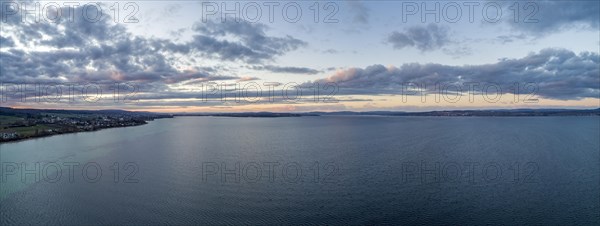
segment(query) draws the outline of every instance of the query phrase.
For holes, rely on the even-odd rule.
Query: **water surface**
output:
[[[407,117],[329,116],[325,117],[270,118],[181,117],[157,120],[143,126],[109,129],[85,133],[67,134],[0,145],[0,160],[3,164],[0,192],[0,224],[281,224],[304,223],[339,224],[407,224],[424,223],[447,224],[598,224],[600,220],[600,117]],[[16,165],[18,170],[24,170],[22,162],[29,171],[23,179],[20,171],[13,175],[6,170]],[[31,173],[37,161],[48,172]],[[77,164],[70,175],[64,164]],[[62,166],[59,172],[53,168],[53,164]],[[95,165],[101,168],[101,177],[95,170]]]

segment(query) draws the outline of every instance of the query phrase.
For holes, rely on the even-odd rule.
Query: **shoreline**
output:
[[[73,134],[80,133],[95,132],[103,130],[120,128],[133,127],[146,125],[149,123],[147,122],[144,123],[135,125],[114,126],[112,127],[105,127],[91,130],[71,131],[59,133],[47,134],[32,136],[21,138],[9,140],[2,140],[0,141],[0,145],[10,143],[16,143],[24,141],[32,140],[36,139],[45,138],[61,135]]]

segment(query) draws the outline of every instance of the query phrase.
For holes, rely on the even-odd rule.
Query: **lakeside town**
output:
[[[20,140],[31,138],[78,132],[93,131],[106,128],[124,127],[141,125],[158,118],[168,118],[172,115],[144,112],[134,112],[118,110],[105,110],[93,111],[71,110],[50,110],[28,109],[17,109],[2,107],[0,109],[0,142],[4,142]]]

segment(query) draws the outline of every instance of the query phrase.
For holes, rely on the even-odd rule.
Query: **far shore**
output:
[[[510,109],[488,110],[457,110],[445,111],[411,112],[385,111],[355,112],[350,111],[330,112],[279,113],[273,112],[213,113],[189,113],[165,114],[146,112],[134,112],[119,110],[71,110],[17,109],[0,107],[0,144],[64,134],[96,131],[104,129],[144,125],[153,120],[163,118],[169,118],[181,116],[212,117],[257,118],[308,117],[331,116],[358,116],[421,117],[425,116],[432,117],[538,117],[557,116],[561,117],[568,116],[600,116],[600,108],[596,109]]]

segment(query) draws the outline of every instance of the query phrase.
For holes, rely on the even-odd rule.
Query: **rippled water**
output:
[[[293,224],[300,223],[344,224],[409,224],[424,223],[447,224],[598,224],[600,220],[600,117],[358,117],[343,117],[253,118],[186,117],[158,120],[142,126],[110,129],[86,133],[69,134],[0,145],[1,177],[0,198],[0,224]]]

